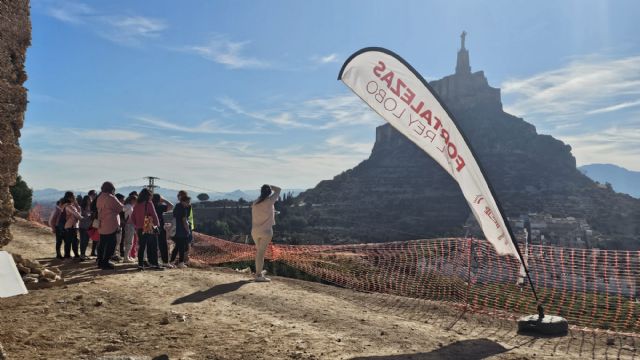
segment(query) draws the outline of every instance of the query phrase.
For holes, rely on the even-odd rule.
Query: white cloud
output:
[[[51,187],[81,189],[94,188],[104,180],[142,177],[150,175],[180,181],[207,189],[223,191],[256,187],[266,182],[292,188],[311,187],[324,179],[328,179],[366,159],[373,145],[375,126],[384,122],[353,94],[345,93],[338,95],[320,97],[288,103],[271,103],[267,109],[256,105],[248,109],[228,97],[216,103],[215,119],[196,121],[163,118],[152,115],[128,115],[124,124],[111,128],[80,129],[26,124],[21,140],[24,150],[21,172],[32,186],[39,188]]]
[[[125,15],[121,14],[109,15],[104,15],[88,5],[80,2],[58,1],[46,2],[45,12],[50,16],[58,20],[75,26],[79,26],[89,29],[101,37],[119,44],[129,46],[135,46],[140,44],[145,40],[158,37],[167,27],[165,20],[149,17]]]
[[[640,124],[634,125],[612,126],[600,131],[585,133],[580,133],[572,135],[559,136],[560,139],[572,146],[572,152],[578,161],[578,165],[594,163],[610,163],[617,164],[631,170],[640,171]]]
[[[222,105],[236,114],[246,116],[262,122],[286,129],[298,128],[316,130],[326,130],[364,125],[373,126],[383,123],[383,120],[356,96],[352,94],[346,94],[312,99],[293,104],[283,104],[274,109],[250,110],[246,109],[233,99],[225,98],[219,100]]]
[[[199,45],[185,46],[179,50],[198,55],[206,59],[220,64],[232,69],[255,68],[264,68],[269,66],[268,62],[252,57],[243,54],[244,47],[250,43],[249,41],[236,42],[229,40],[226,36],[218,35],[205,44]]]
[[[214,120],[207,120],[193,126],[182,125],[155,117],[143,115],[138,115],[131,118],[151,128],[163,130],[169,130],[178,132],[198,134],[238,134],[243,135],[250,134],[265,133],[264,131],[253,129],[224,127],[218,125],[218,122]]]
[[[87,5],[82,3],[66,2],[58,2],[47,9],[47,14],[56,19],[65,22],[73,24],[79,24],[84,23],[85,17],[91,15],[95,12],[92,8]]]
[[[125,45],[135,45],[146,39],[159,37],[162,31],[167,28],[166,22],[160,19],[156,19],[142,16],[112,16],[101,19],[107,25],[99,31],[99,35],[111,41]]]
[[[326,143],[333,149],[338,151],[342,151],[353,152],[361,154],[370,154],[372,147],[372,143],[362,143],[356,142],[352,139],[347,138],[346,136],[340,135],[336,135],[330,137],[326,139]]]
[[[633,107],[640,106],[640,99],[639,101],[635,101],[625,102],[618,104],[613,105],[602,108],[589,111],[585,114],[591,115],[595,114],[599,114],[608,112],[612,112],[624,109]]]
[[[312,56],[311,60],[319,64],[337,63],[338,61],[338,54],[336,53],[332,53],[324,56]]]
[[[527,78],[506,80],[502,85],[502,94],[515,99],[505,106],[506,111],[526,118],[530,121],[552,130],[558,125],[582,122],[586,116],[621,110],[633,106],[639,105],[637,98],[640,94],[640,56],[636,56],[618,59],[610,59],[593,56],[575,60],[562,68],[533,75]]]
[[[89,130],[71,130],[74,134],[81,138],[89,140],[114,141],[120,141],[137,140],[146,136],[141,133],[127,130],[111,129],[104,130],[94,129]]]
[[[613,59],[591,56],[575,60],[562,68],[541,73],[522,79],[514,79],[506,81],[502,84],[502,92],[506,98],[512,99],[505,107],[505,111],[522,116],[528,121],[537,125],[544,132],[550,133],[572,146],[572,152],[580,165],[594,162],[615,164],[631,169],[640,170],[640,120],[640,113],[632,110],[640,105],[640,56]]]
[[[180,139],[152,134],[143,137],[131,138],[117,129],[67,129],[40,127],[27,127],[23,135],[24,155],[20,170],[31,186],[38,188],[54,187],[84,190],[98,186],[102,181],[141,177],[151,175],[179,181],[212,190],[227,191],[243,188],[257,188],[264,183],[273,183],[286,187],[309,187],[355,165],[363,159],[362,153],[333,149],[329,146],[311,147],[302,146],[271,148],[267,145],[249,142],[211,141],[192,139]],[[72,142],[60,142],[60,137],[71,138]],[[97,142],[94,136],[105,140]],[[88,136],[76,136],[80,132]]]

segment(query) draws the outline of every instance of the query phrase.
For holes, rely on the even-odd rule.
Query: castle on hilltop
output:
[[[469,51],[465,45],[466,35],[463,31],[454,73],[429,83],[456,121],[457,125],[467,138],[503,206],[504,213],[513,221],[526,217],[534,220],[540,217],[539,242],[556,245],[571,246],[594,246],[613,249],[638,249],[640,232],[637,221],[640,216],[640,200],[602,188],[579,171],[569,145],[548,135],[538,133],[534,125],[503,110],[500,90],[490,86],[483,71],[472,72]],[[309,225],[304,230],[305,242],[314,239],[331,243],[396,241],[410,239],[465,235],[464,226],[471,213],[458,185],[445,170],[411,141],[388,124],[376,127],[376,141],[369,157],[356,166],[300,194],[300,200],[314,205],[308,216]],[[381,224],[392,231],[380,231]]]
[[[446,104],[450,100],[454,99],[459,102],[465,103],[465,100],[469,102],[469,106],[475,105],[481,103],[494,106],[498,105],[501,111],[502,107],[500,89],[489,86],[488,82],[483,71],[478,71],[472,74],[469,57],[469,52],[465,47],[466,32],[463,31],[461,35],[461,46],[458,52],[455,73],[430,83],[431,85]]]
[[[447,107],[451,110],[450,104],[455,102],[458,109],[462,108],[471,109],[479,106],[489,111],[493,111],[502,112],[502,106],[500,89],[491,87],[483,71],[471,72],[469,52],[465,45],[465,39],[467,34],[464,30],[461,35],[461,46],[457,54],[457,60],[454,74],[446,76],[441,79],[429,82],[430,84]],[[376,140],[388,140],[392,132],[392,128],[388,126],[377,127],[376,136]]]

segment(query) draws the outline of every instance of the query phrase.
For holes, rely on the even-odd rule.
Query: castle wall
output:
[[[0,0],[0,249],[11,240],[9,227],[14,209],[9,189],[15,182],[19,163],[21,159],[21,151],[18,140],[24,120],[24,115],[27,104],[27,90],[22,86],[27,77],[24,67],[27,47],[30,45],[31,33],[30,13],[29,0]]]

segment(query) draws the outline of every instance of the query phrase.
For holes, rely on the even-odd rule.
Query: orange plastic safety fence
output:
[[[286,264],[324,281],[359,291],[383,293],[452,303],[466,306],[468,310],[489,313],[503,317],[537,313],[533,294],[522,274],[519,261],[513,256],[499,256],[486,240],[447,238],[373,244],[343,245],[307,245],[303,246],[271,245],[265,257]],[[640,337],[640,307],[638,283],[640,283],[640,251],[620,251],[568,248],[535,245],[527,247],[526,258],[531,277],[546,313],[563,316],[576,328],[603,329]],[[197,233],[191,256],[210,265],[254,260],[255,252],[254,246],[232,242]]]

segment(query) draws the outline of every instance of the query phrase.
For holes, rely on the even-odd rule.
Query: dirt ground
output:
[[[116,271],[97,270],[92,263],[61,262],[54,259],[53,235],[24,221],[19,221],[11,227],[15,240],[3,250],[18,253],[47,265],[60,265],[67,281],[63,287],[32,291],[27,295],[0,300],[0,341],[10,359],[346,359],[601,359],[638,358],[636,339],[599,333],[572,330],[568,336],[557,338],[541,338],[518,335],[514,322],[466,313],[443,304],[377,294],[365,294],[330,286],[273,276],[272,283],[255,283],[245,274],[222,268],[169,270],[162,272],[139,272],[131,265],[119,265]]]

